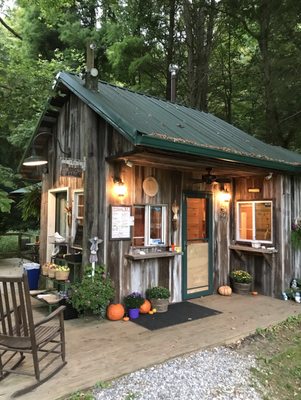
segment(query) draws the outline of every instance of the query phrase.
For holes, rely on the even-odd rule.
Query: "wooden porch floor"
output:
[[[26,395],[22,396],[22,400],[54,400],[77,390],[93,386],[96,382],[110,380],[119,376],[183,354],[224,344],[228,344],[255,332],[257,328],[264,328],[284,320],[289,316],[301,314],[301,305],[291,301],[283,301],[264,296],[245,296],[233,295],[229,297],[214,295],[194,300],[194,302],[221,311],[222,314],[155,331],[149,331],[131,322],[118,321],[114,322],[106,321],[97,321],[93,319],[81,319],[65,321],[67,356],[67,365],[61,372],[34,391]],[[12,375],[1,381],[0,399],[7,400],[13,392],[32,383],[32,378]],[[18,259],[0,260],[0,274],[4,275],[18,273]],[[33,300],[36,317],[47,314],[47,307],[41,306],[40,302]],[[31,362],[29,356],[24,365]]]

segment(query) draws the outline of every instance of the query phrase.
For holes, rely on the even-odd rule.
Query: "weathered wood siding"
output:
[[[85,205],[83,247],[83,264],[89,262],[90,248],[89,238],[97,236],[105,241],[99,246],[98,261],[103,262],[115,284],[116,300],[120,300],[131,291],[140,291],[144,293],[147,288],[154,285],[168,286],[171,291],[171,298],[173,302],[182,300],[182,258],[179,254],[173,258],[162,258],[133,262],[125,258],[131,244],[131,240],[110,240],[110,205],[163,204],[167,205],[168,233],[168,242],[182,247],[182,229],[181,225],[182,211],[182,196],[184,191],[210,191],[213,195],[213,257],[214,289],[229,282],[229,274],[232,269],[244,267],[254,275],[254,289],[263,294],[278,296],[289,283],[292,277],[300,277],[301,252],[292,250],[289,244],[291,221],[300,215],[301,203],[301,178],[285,176],[274,174],[271,180],[265,180],[264,175],[256,177],[234,179],[226,185],[233,198],[228,204],[221,204],[219,197],[220,185],[192,184],[193,172],[183,172],[140,165],[135,165],[131,168],[121,161],[111,161],[113,156],[132,151],[133,147],[127,140],[75,96],[70,95],[60,113],[57,124],[53,131],[60,141],[64,150],[70,147],[73,158],[86,160],[86,170],[82,179],[60,176],[60,151],[56,142],[54,151],[50,149],[49,173],[44,175],[42,199],[41,228],[41,262],[45,262],[46,252],[45,246],[47,235],[47,212],[48,190],[57,188],[68,187],[69,197],[72,202],[74,190],[84,188],[85,198]],[[256,200],[268,199],[273,201],[274,219],[274,230],[273,245],[278,251],[272,262],[270,256],[255,255],[244,253],[243,257],[239,257],[235,251],[229,250],[229,245],[236,241],[236,200]],[[143,179],[150,176],[155,177],[159,185],[159,190],[155,197],[146,196],[142,188]],[[120,176],[127,186],[127,193],[122,199],[113,194],[113,176]],[[172,228],[172,215],[171,206],[175,200],[179,206],[179,226],[175,232]],[[248,193],[248,187],[260,187],[260,193]],[[195,174],[201,173],[196,169]]]

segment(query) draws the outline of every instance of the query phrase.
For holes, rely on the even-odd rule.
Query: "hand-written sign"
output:
[[[120,240],[131,239],[131,232],[130,228],[133,224],[133,217],[131,217],[131,206],[111,206],[111,239]]]
[[[63,176],[82,177],[82,174],[85,169],[85,162],[80,160],[70,159],[62,159],[61,162],[61,170],[60,175]]]

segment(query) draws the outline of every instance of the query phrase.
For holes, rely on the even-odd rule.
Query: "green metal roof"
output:
[[[301,154],[290,151],[277,146],[269,145],[216,117],[211,114],[203,112],[119,87],[103,82],[98,83],[98,92],[90,90],[84,87],[84,82],[76,75],[62,72],[57,77],[57,82],[63,84],[131,141],[135,145],[139,145],[183,153],[222,159],[239,162],[244,164],[285,171],[301,172]]]

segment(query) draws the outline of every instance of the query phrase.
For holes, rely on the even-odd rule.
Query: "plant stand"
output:
[[[232,284],[233,292],[238,294],[245,295],[249,294],[251,290],[251,283],[244,283],[232,282]]]

